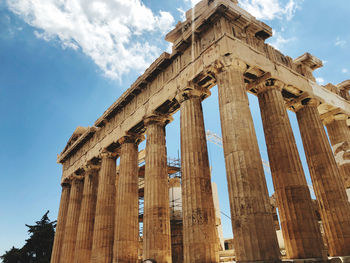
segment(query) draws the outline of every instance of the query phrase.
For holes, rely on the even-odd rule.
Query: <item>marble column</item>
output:
[[[203,96],[209,96],[209,91],[194,87],[188,87],[188,89],[178,94],[177,99],[180,104],[181,157],[182,179],[182,200],[183,222],[183,241],[184,263],[207,263],[218,262],[218,249],[216,241],[216,237],[215,214],[212,193],[210,173],[203,114],[201,103]]]
[[[171,116],[165,116],[155,115],[145,119],[144,123],[146,128],[146,134],[147,138],[146,147],[144,194],[143,244],[143,256],[144,260],[148,259],[152,259],[159,263],[171,263],[171,245],[170,222],[169,199],[168,181],[167,158],[165,134],[165,126],[170,120]]]
[[[93,230],[94,226],[96,205],[97,196],[98,180],[98,174],[99,166],[88,164],[85,168],[84,185],[82,202],[77,235],[77,238],[74,256],[74,263],[83,263],[90,262],[92,245]]]
[[[337,165],[331,148],[317,109],[319,102],[313,99],[307,99],[303,101],[304,105],[300,105],[296,108],[297,112],[297,117],[307,159],[315,193],[319,204],[320,213],[324,229],[328,242],[328,249],[330,256],[346,256],[350,255],[350,209],[340,172]]]
[[[230,202],[232,226],[234,235],[234,244],[236,256],[238,262],[257,261],[272,262],[276,262],[280,260],[280,253],[277,240],[263,167],[248,100],[244,83],[243,74],[246,69],[246,64],[235,60],[232,64],[220,70],[217,74],[218,86],[219,104],[223,143],[227,179]]]
[[[348,116],[344,114],[339,114],[326,118],[324,121],[331,143],[334,155],[344,181],[346,189],[350,189],[350,131],[347,125],[346,121],[348,118]]]
[[[138,212],[139,214],[138,205],[138,141],[132,136],[128,137],[124,137],[119,141],[120,145],[120,164],[118,184],[116,199],[115,235],[114,239],[113,260],[114,263],[136,263],[138,259],[139,225],[138,220]]]
[[[64,238],[66,221],[69,202],[70,193],[70,189],[71,187],[70,182],[66,181],[62,184],[62,190],[60,203],[58,216],[57,220],[56,231],[54,239],[54,243],[53,245],[51,259],[50,263],[58,263],[60,262],[60,258],[63,241]]]
[[[323,244],[321,233],[316,220],[316,216],[313,208],[312,201],[300,158],[282,94],[281,91],[283,83],[270,79],[261,83],[257,86],[258,96],[267,147],[273,181],[276,195],[282,230],[286,248],[287,257],[293,259],[322,258]]]
[[[91,257],[91,263],[109,263],[112,261],[113,251],[114,226],[115,210],[115,192],[116,170],[116,154],[104,150],[101,154],[101,168],[99,174],[95,218],[93,233],[93,237]]]
[[[66,223],[65,227],[65,231],[62,248],[60,262],[63,263],[69,262],[73,262],[74,253],[76,241],[78,226],[79,217],[81,205],[83,190],[84,181],[81,176],[74,176],[72,179],[69,203],[68,207]]]

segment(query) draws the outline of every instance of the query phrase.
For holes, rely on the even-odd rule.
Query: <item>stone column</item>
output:
[[[92,164],[88,164],[85,169],[83,196],[80,215],[78,228],[76,245],[74,257],[74,263],[83,263],[90,262],[92,243],[93,231],[94,227],[96,204],[97,197],[98,177],[98,171],[99,167]]]
[[[203,97],[209,95],[209,91],[192,87],[188,87],[188,89],[178,95],[177,100],[181,104],[180,109],[181,156],[182,178],[182,199],[183,221],[183,239],[184,263],[209,263],[218,262],[218,249],[216,241],[216,237],[215,214],[212,193],[211,182],[206,139],[202,107],[201,104]]]
[[[344,181],[346,189],[350,189],[350,131],[347,125],[346,121],[348,118],[348,116],[344,114],[337,114],[337,115],[329,117],[324,120],[328,133],[331,143],[334,155]]]
[[[313,99],[305,99],[302,105],[297,106],[297,117],[305,151],[315,192],[319,205],[320,213],[324,229],[328,242],[328,249],[330,256],[346,256],[350,255],[350,207],[348,204],[347,196],[344,188],[342,179],[336,163],[317,109],[319,102]]]
[[[321,233],[316,220],[316,216],[313,208],[312,201],[293,133],[292,128],[290,124],[281,90],[283,84],[276,80],[270,79],[261,83],[257,86],[258,96],[268,153],[273,181],[275,190],[283,234],[288,258],[296,259],[317,258],[322,258],[323,245]]]
[[[53,245],[51,259],[50,263],[58,263],[60,262],[60,258],[63,241],[64,238],[66,221],[69,202],[70,192],[70,183],[66,180],[62,185],[62,190],[60,203],[58,216],[57,220],[56,231],[54,239],[54,243]]]
[[[168,179],[167,158],[165,134],[165,125],[169,122],[171,117],[167,116],[154,115],[145,119],[144,123],[146,128],[147,141],[146,148],[144,192],[144,209],[143,232],[143,256],[144,260],[148,259],[152,259],[159,263],[171,263],[171,245],[170,222],[169,200]]]
[[[119,141],[120,145],[120,166],[118,184],[116,199],[115,235],[114,239],[113,260],[114,263],[136,263],[138,259],[139,226],[138,219],[138,142],[134,137],[130,136],[131,137],[124,137]]]
[[[74,253],[76,241],[78,225],[80,211],[82,198],[84,181],[83,181],[81,176],[74,176],[72,179],[70,195],[69,203],[66,222],[65,231],[60,261],[62,263],[73,262]]]
[[[116,170],[116,154],[104,150],[101,154],[101,168],[99,174],[99,179],[97,197],[94,228],[93,231],[93,237],[91,257],[91,263],[108,263],[112,262],[113,250],[114,222],[115,214],[115,192]]]
[[[234,235],[234,244],[237,261],[241,262],[248,261],[252,262],[257,261],[272,262],[276,262],[280,260],[280,253],[278,245],[276,233],[274,227],[272,214],[263,167],[247,96],[243,78],[243,74],[246,69],[246,64],[235,60],[231,65],[224,68],[217,73],[220,115],[223,140],[223,144],[230,202],[232,226]]]

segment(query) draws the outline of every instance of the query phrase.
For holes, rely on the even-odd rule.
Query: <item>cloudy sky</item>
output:
[[[174,1],[162,0],[0,0],[0,84],[1,136],[0,159],[1,168],[0,199],[0,254],[14,246],[21,247],[27,237],[25,224],[30,224],[39,219],[49,209],[52,220],[56,218],[59,204],[61,167],[56,162],[56,156],[64,147],[77,125],[90,126],[136,79],[161,52],[171,50],[171,46],[164,40],[164,36],[183,16],[185,11],[198,1],[182,0]],[[315,72],[319,84],[337,83],[350,78],[350,23],[348,19],[350,8],[348,0],[240,0],[241,6],[274,29],[274,36],[268,41],[286,54],[294,58],[308,51],[323,60],[324,67]],[[223,212],[229,215],[229,211],[222,149],[209,142],[209,157],[214,181],[218,184],[220,203]],[[203,102],[206,128],[220,135],[216,88],[212,88],[212,97]],[[177,157],[179,149],[179,117],[176,113],[175,121],[167,127],[168,139],[167,145],[169,157]],[[266,149],[258,105],[255,97],[250,96],[251,106],[262,156],[267,160]],[[309,182],[308,171],[294,114],[289,114]],[[232,235],[229,218],[222,217],[226,237]],[[269,190],[273,192],[271,177],[267,175]]]

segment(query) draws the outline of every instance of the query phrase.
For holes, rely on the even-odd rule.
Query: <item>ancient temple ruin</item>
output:
[[[271,170],[286,252],[286,259],[293,261],[298,259],[325,262],[334,256],[345,262],[350,254],[350,207],[346,190],[350,196],[350,131],[347,124],[350,114],[350,80],[337,85],[319,86],[312,72],[323,65],[321,61],[307,52],[294,60],[264,42],[272,35],[272,29],[238,6],[237,0],[203,0],[186,13],[186,21],[178,23],[174,29],[166,35],[166,40],[173,44],[172,54],[163,53],[136,81],[90,128],[78,127],[57,159],[63,165],[62,190],[57,227],[51,263],[95,263],[138,262],[149,259],[158,263],[173,262],[198,263],[220,262],[218,239],[202,107],[201,102],[209,96],[211,87],[218,86],[220,117],[233,232],[233,244],[236,262],[280,262],[281,260],[263,168],[246,92],[255,94],[259,101]],[[165,126],[172,121],[172,115],[180,110],[181,156],[182,224],[180,239],[182,246],[172,257],[171,225],[169,202],[169,178],[167,158]],[[324,244],[286,110],[295,111],[299,126],[326,239],[327,249]],[[139,154],[138,145],[146,138],[144,181],[143,235],[140,248],[139,223]],[[331,145],[328,140],[324,127],[326,126]],[[115,163],[119,157],[119,168]]]

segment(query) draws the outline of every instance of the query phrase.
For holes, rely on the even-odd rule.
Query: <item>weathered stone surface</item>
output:
[[[115,210],[115,192],[116,170],[116,154],[105,151],[101,155],[101,168],[99,174],[99,179],[97,197],[94,228],[93,233],[93,239],[91,257],[91,263],[109,263],[112,261],[113,251],[114,224]]]
[[[151,116],[145,120],[146,132],[147,137],[145,166],[144,207],[143,230],[143,259],[152,259],[159,263],[171,263],[171,246],[170,223],[169,198],[168,182],[167,159],[165,135],[165,126],[167,118],[163,116]]]
[[[203,0],[193,9],[186,12],[186,21],[178,23],[176,27],[166,38],[174,44],[172,54],[163,53],[112,106],[108,108],[92,127],[77,129],[58,158],[58,162],[63,164],[62,182],[81,169],[90,161],[98,158],[102,149],[114,149],[120,145],[120,140],[127,134],[141,135],[146,131],[144,117],[155,112],[166,114],[172,114],[178,110],[179,104],[174,98],[182,88],[191,83],[208,90],[218,84],[225,156],[230,198],[232,219],[235,235],[235,243],[238,260],[253,262],[257,261],[272,262],[279,260],[278,247],[271,217],[266,185],[246,94],[247,90],[256,94],[256,89],[252,85],[255,80],[267,75],[287,83],[284,89],[284,100],[290,108],[307,95],[319,100],[323,103],[318,109],[322,116],[329,116],[340,113],[350,114],[348,83],[323,87],[315,83],[312,71],[322,65],[321,61],[307,53],[294,60],[264,42],[272,33],[272,29],[243,10],[232,0]],[[120,225],[121,232],[115,231],[119,241],[115,242],[117,252],[114,261],[125,262],[135,262],[137,255],[136,235],[137,229],[136,201],[134,182],[136,176],[124,177],[120,188],[112,171],[115,163],[105,162],[103,186],[99,186],[96,210],[96,219],[93,239],[92,262],[111,262],[114,224],[114,213],[118,213],[119,219],[115,222]],[[197,192],[206,187],[207,181],[207,172],[198,177],[196,172],[207,169],[207,152],[197,149],[205,147],[200,138],[190,135],[184,135],[189,138],[186,146],[188,150],[195,149],[189,158],[203,164],[206,168],[201,167],[186,178],[204,178],[204,184],[187,191],[186,196],[193,192],[193,196],[187,197],[200,208],[188,222],[195,221],[193,230],[184,227],[186,235],[191,236],[191,240],[199,239],[207,248],[197,243],[192,248],[194,261],[205,262],[214,256],[214,246],[211,242],[211,233],[208,240],[197,234],[206,216],[202,216],[202,201],[197,201],[196,196],[207,196]],[[336,157],[341,156],[341,170],[346,180],[350,171],[350,167],[342,164],[348,163],[348,155],[349,134],[347,138],[339,142],[341,147],[335,150]],[[64,227],[62,223],[58,230],[53,252],[53,262],[57,262],[62,242]],[[115,192],[114,183],[127,197],[121,195],[117,198],[126,202],[121,204],[124,215],[119,214],[119,207],[114,205]],[[238,61],[246,66],[244,70],[227,69],[227,61]],[[305,185],[293,193],[300,191],[302,198],[307,199]],[[300,238],[287,235],[289,242]],[[296,223],[305,219],[295,215],[289,215],[296,217]],[[299,198],[299,194],[289,197],[294,201]],[[190,130],[198,126],[187,123]],[[131,221],[125,221],[126,216],[131,217]],[[197,169],[195,164],[189,171]],[[195,122],[203,122],[195,117]],[[62,211],[67,210],[62,203]],[[198,107],[197,103],[189,107]],[[207,203],[205,209],[212,205]],[[153,243],[148,240],[145,245]],[[190,210],[189,203],[185,207]],[[133,161],[133,157],[127,161]]]
[[[248,100],[244,84],[243,73],[246,67],[245,64],[236,64],[225,68],[218,75],[219,106],[223,139],[223,143],[231,211],[231,217],[234,236],[234,244],[237,261],[278,261],[280,257],[276,234],[275,232],[267,188],[260,154],[256,137]]]
[[[222,60],[224,55],[244,61],[254,73],[269,72],[276,78],[289,84],[295,92],[292,94],[298,94],[305,92],[321,100],[325,107],[322,113],[327,112],[330,107],[339,109],[350,115],[350,104],[345,102],[342,97],[311,81],[302,76],[298,65],[290,58],[262,41],[271,34],[271,28],[257,20],[229,0],[215,0],[204,3],[205,7],[199,10],[198,18],[192,25],[190,20],[180,23],[175,31],[176,40],[173,54],[163,53],[145,72],[95,123],[96,127],[92,127],[82,135],[75,143],[68,145],[58,157],[58,161],[64,165],[63,178],[68,176],[81,167],[85,165],[87,161],[98,156],[100,150],[114,143],[141,122],[145,115],[153,112],[163,105],[168,103],[169,98],[173,98],[177,94],[179,86],[184,87],[187,82],[199,77],[198,81],[205,80],[203,86],[210,88],[215,86],[210,70],[217,62]],[[195,30],[197,36],[194,45],[191,45],[191,30]],[[220,17],[215,23],[208,23],[212,15]],[[222,8],[225,8],[225,18],[223,15]],[[249,24],[248,29],[244,26]]]
[[[333,152],[337,163],[340,169],[343,179],[346,188],[350,188],[350,132],[349,128],[346,123],[348,116],[343,114],[339,114],[329,118],[325,120],[325,123],[332,146]]]
[[[78,227],[79,217],[81,205],[83,190],[83,185],[84,183],[81,177],[73,177],[71,184],[71,188],[68,208],[65,229],[65,231],[62,248],[60,260],[61,263],[73,262],[75,247]]]
[[[323,227],[328,241],[328,251],[330,256],[337,256],[350,255],[350,209],[340,173],[336,163],[317,109],[319,103],[313,100],[305,101],[306,106],[300,106],[300,109],[296,113],[307,159],[315,193],[318,200]]]
[[[94,224],[95,220],[96,204],[97,199],[98,179],[98,169],[92,165],[90,163],[86,168],[84,179],[84,184],[82,201],[77,234],[75,251],[74,256],[74,263],[83,263],[90,262],[92,246]]]
[[[274,187],[276,195],[280,218],[282,230],[285,242],[287,257],[293,259],[322,258],[323,243],[322,238],[317,222],[315,213],[313,209],[311,197],[302,166],[292,129],[289,120],[282,95],[281,90],[282,83],[276,80],[268,80],[260,84],[258,88],[258,96],[265,136]]]
[[[172,263],[182,263],[184,262],[183,243],[183,225],[182,221],[175,220],[171,220],[171,247],[172,259]]]
[[[60,202],[59,211],[57,221],[56,231],[54,240],[53,249],[52,247],[51,263],[58,263],[60,262],[60,258],[63,241],[65,232],[65,228],[67,216],[68,207],[69,203],[70,191],[70,183],[66,182],[62,184],[62,190]]]
[[[120,166],[116,199],[115,233],[114,236],[113,261],[115,263],[136,263],[138,259],[138,242],[139,238],[138,209],[138,147],[135,138],[128,137],[124,137],[120,144],[121,144],[120,153]]]
[[[183,241],[184,263],[209,263],[218,262],[218,250],[216,237],[215,214],[212,193],[210,173],[204,123],[201,101],[202,91],[188,87],[191,89],[179,94],[178,100],[181,104],[180,109],[181,156],[182,176],[182,194],[183,228]]]

